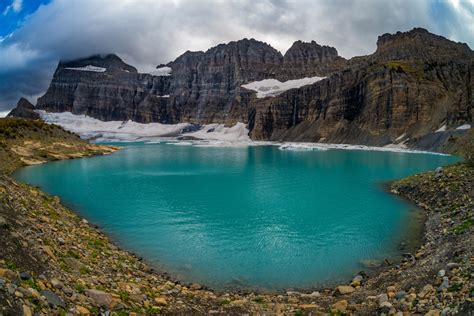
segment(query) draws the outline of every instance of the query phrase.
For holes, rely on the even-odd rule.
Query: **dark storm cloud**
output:
[[[164,0],[160,1],[78,0],[56,0],[51,3],[41,7],[16,31],[0,43],[0,111],[11,108],[21,96],[28,96],[35,102],[35,97],[45,91],[58,60],[75,58],[98,53],[115,52],[142,71],[150,71],[156,64],[168,62],[187,50],[204,50],[219,43],[251,37],[267,42],[284,53],[295,40],[314,40],[321,44],[335,46],[344,57],[371,53],[375,50],[377,37],[383,33],[410,29],[418,25],[458,40],[472,40],[472,29],[464,30],[442,29],[430,14],[433,2],[427,1],[397,0],[388,1],[368,0],[356,1],[344,0],[320,1],[306,0],[222,1],[200,0],[178,1]],[[457,19],[460,15],[455,7],[456,1],[443,4],[451,11],[451,19]]]

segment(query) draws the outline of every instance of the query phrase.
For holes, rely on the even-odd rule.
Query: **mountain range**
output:
[[[465,132],[473,124],[474,84],[474,53],[467,44],[457,43],[418,27],[410,31],[379,36],[374,54],[346,59],[340,56],[335,48],[311,42],[296,41],[284,55],[269,45],[254,39],[245,39],[218,45],[204,52],[186,52],[168,64],[158,65],[156,71],[146,74],[127,64],[114,54],[96,55],[76,60],[59,62],[47,92],[37,100],[36,108],[52,112],[68,112],[87,115],[104,121],[117,120],[131,120],[142,123],[156,122],[170,124],[185,122],[196,124],[223,123],[230,126],[240,122],[246,123],[251,138],[256,140],[324,142],[358,144],[381,146],[396,144],[413,148],[438,149]],[[23,99],[11,115],[28,116],[35,108]]]

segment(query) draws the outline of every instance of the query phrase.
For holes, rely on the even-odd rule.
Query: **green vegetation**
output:
[[[73,250],[68,250],[66,254],[67,257],[72,257],[76,259],[80,259],[80,257],[79,253]]]
[[[78,293],[83,294],[85,291],[85,289],[83,285],[79,283],[76,283],[75,288],[75,289]]]
[[[464,222],[453,228],[453,233],[457,234],[461,234],[469,230],[474,224],[474,220],[470,219],[465,220]]]
[[[102,240],[99,239],[95,239],[93,238],[89,240],[88,244],[93,247],[97,249],[103,248],[105,244],[104,243]]]
[[[260,296],[258,296],[254,298],[253,301],[260,304],[264,302],[264,299]]]
[[[223,299],[219,301],[219,305],[227,305],[231,303],[232,302],[228,299]]]
[[[65,139],[72,139],[77,140],[80,138],[78,136],[72,133],[65,130],[59,126],[55,125],[47,124],[42,121],[36,120],[31,120],[16,118],[2,118],[0,121],[0,136],[3,136],[6,140],[13,139],[25,138],[26,137],[43,138],[47,136],[57,137]]]
[[[21,284],[26,286],[29,287],[30,287],[38,291],[41,291],[41,288],[37,285],[33,279],[28,279],[30,280],[22,281]]]
[[[461,283],[455,283],[449,287],[448,291],[451,292],[456,292],[461,290],[463,286],[463,284]]]
[[[7,268],[11,270],[15,270],[17,269],[17,265],[13,262],[7,262],[6,265]]]
[[[118,294],[120,295],[120,299],[125,302],[127,302],[129,299],[129,293],[125,291],[122,291]]]
[[[409,75],[415,75],[418,79],[422,79],[424,74],[422,68],[411,62],[405,61],[395,60],[391,60],[393,61],[388,61],[384,66],[386,67],[392,71],[394,71],[398,73],[403,73]]]

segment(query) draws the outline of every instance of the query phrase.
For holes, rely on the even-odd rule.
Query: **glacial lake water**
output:
[[[278,289],[318,287],[347,281],[360,270],[367,270],[363,263],[369,260],[397,259],[401,254],[400,243],[411,244],[420,214],[413,205],[387,192],[383,184],[389,181],[457,161],[455,157],[424,154],[339,150],[317,151],[283,151],[274,146],[218,148],[163,144],[129,144],[113,155],[55,162],[23,168],[16,173],[16,178],[37,186],[51,194],[58,195],[65,204],[90,221],[98,225],[120,245],[142,256],[157,267],[186,282],[198,282],[215,288],[238,287],[277,290]]]

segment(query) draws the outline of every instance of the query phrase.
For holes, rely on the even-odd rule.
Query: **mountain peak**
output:
[[[8,114],[8,117],[18,117],[28,119],[39,119],[40,117],[38,113],[34,112],[35,108],[33,104],[23,97],[19,99],[19,100],[16,107]]]
[[[464,43],[458,43],[450,40],[442,36],[434,34],[423,28],[418,27],[406,32],[397,32],[393,34],[386,33],[378,37],[377,44],[377,50],[375,55],[391,59],[414,59],[418,58],[431,59],[435,56],[447,58],[460,58],[472,56],[472,52],[468,45]]]
[[[107,54],[98,54],[92,55],[88,57],[71,60],[63,60],[59,62],[59,68],[75,68],[91,66],[105,68],[109,71],[126,71],[136,73],[138,69],[125,63],[118,55],[109,53]]]
[[[323,55],[327,56],[330,55],[334,56],[338,56],[338,52],[337,52],[336,48],[324,45],[324,47],[313,40],[310,42],[306,42],[299,40],[295,41],[285,54],[284,57],[287,58],[291,58],[291,56],[297,52],[304,52],[308,54],[315,55],[322,57]]]

